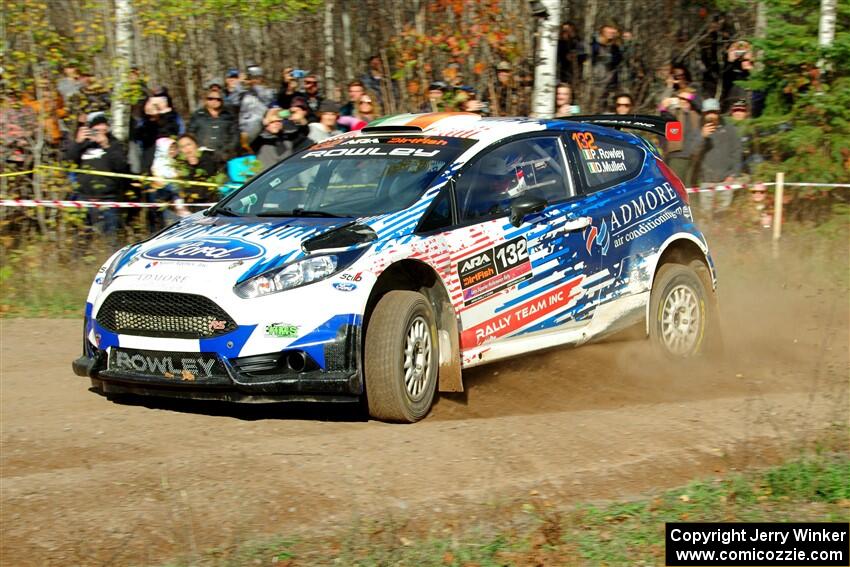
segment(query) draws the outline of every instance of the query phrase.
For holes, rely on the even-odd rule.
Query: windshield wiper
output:
[[[215,208],[208,213],[208,215],[217,215],[234,217],[238,217],[243,216],[225,208]]]
[[[261,217],[314,217],[337,218],[345,218],[340,215],[335,214],[323,211],[302,209],[303,208],[297,208],[290,211],[266,211],[258,213],[256,216]]]

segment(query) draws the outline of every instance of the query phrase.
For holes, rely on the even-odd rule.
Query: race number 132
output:
[[[595,143],[595,139],[592,133],[588,132],[576,132],[571,135],[572,138],[580,149],[591,150],[598,149]]]
[[[503,272],[528,260],[527,242],[524,238],[520,237],[500,245],[495,248],[495,255],[497,266],[499,273]]]

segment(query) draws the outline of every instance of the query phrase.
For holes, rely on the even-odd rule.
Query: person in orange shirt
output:
[[[61,96],[57,92],[43,76],[37,79],[37,87],[30,87],[21,98],[21,102],[28,107],[41,119],[44,130],[45,142],[52,146],[58,146],[62,140],[62,134],[59,121],[67,115]]]

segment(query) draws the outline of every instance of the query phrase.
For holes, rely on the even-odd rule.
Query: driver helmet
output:
[[[524,155],[514,152],[503,154],[499,154],[488,156],[487,161],[481,165],[487,174],[495,177],[494,188],[496,195],[506,198],[513,198],[525,191],[528,186],[524,169]]]

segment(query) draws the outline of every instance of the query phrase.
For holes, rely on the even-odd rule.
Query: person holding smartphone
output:
[[[263,129],[251,142],[251,147],[264,169],[301,150],[310,144],[307,116],[308,108],[305,100],[297,96],[292,102],[292,106],[288,109],[283,109],[276,107],[269,108],[262,119]]]
[[[718,184],[731,184],[741,175],[742,165],[742,153],[740,137],[735,126],[723,119],[720,113],[720,103],[715,99],[707,99],[703,102],[702,113],[701,143],[696,154],[697,178],[701,188],[706,189]],[[728,208],[733,198],[733,190],[709,191],[699,193],[699,205],[702,212],[709,217]]]
[[[748,94],[746,90],[737,83],[748,79],[754,67],[754,58],[751,45],[746,41],[740,40],[734,42],[728,47],[726,60],[722,74],[722,81],[721,100],[730,100],[738,98],[746,98]]]
[[[74,163],[82,170],[88,170],[106,173],[129,173],[129,168],[124,147],[111,135],[108,120],[104,113],[93,113],[85,124],[80,127],[75,134],[74,143],[69,146],[64,158]],[[77,174],[75,186],[76,199],[87,201],[107,201],[122,200],[126,184],[124,179],[105,175],[86,174],[81,172]],[[107,209],[87,208],[88,223],[104,235],[115,236],[120,224],[120,219],[116,209]]]

